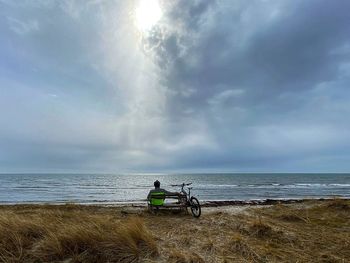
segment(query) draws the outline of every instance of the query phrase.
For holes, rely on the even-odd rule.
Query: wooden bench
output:
[[[174,209],[187,210],[186,200],[186,196],[180,196],[176,194],[167,194],[163,193],[159,192],[161,193],[151,193],[151,197],[147,200],[148,202],[148,207],[151,212],[155,212],[159,210],[160,209]],[[177,202],[167,203],[166,204],[165,200],[170,199],[177,200]]]

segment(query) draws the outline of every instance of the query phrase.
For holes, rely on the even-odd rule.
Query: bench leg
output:
[[[159,207],[155,206],[153,206],[149,204],[148,207],[149,212],[153,214],[157,214],[158,210],[159,212]]]
[[[188,207],[186,205],[184,208],[187,214],[189,214]]]
[[[188,211],[187,206],[180,206],[180,211],[184,211],[187,215],[188,213]]]
[[[152,205],[148,204],[148,211],[153,214],[154,214],[154,209]]]

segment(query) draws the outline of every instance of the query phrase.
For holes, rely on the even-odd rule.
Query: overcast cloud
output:
[[[274,172],[349,172],[350,168],[350,2],[346,0],[328,1],[317,0],[185,1],[159,1],[162,12],[162,18],[148,32],[141,32],[135,25],[135,12],[139,1],[61,1],[37,0],[20,1],[0,0],[0,172],[168,172],[191,171]]]

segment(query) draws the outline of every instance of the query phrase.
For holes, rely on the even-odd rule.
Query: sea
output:
[[[153,188],[153,182],[158,179],[161,183],[161,187],[171,191],[179,191],[180,187],[172,185],[191,182],[192,192],[200,201],[217,201],[238,200],[242,201],[274,199],[330,198],[335,197],[350,198],[350,174],[303,174],[266,173],[260,174],[236,173],[209,173],[204,174],[0,174],[0,204],[45,203],[113,204],[124,203],[144,203],[149,190]]]

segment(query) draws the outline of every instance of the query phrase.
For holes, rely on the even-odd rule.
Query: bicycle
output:
[[[191,196],[191,189],[193,189],[193,187],[187,187],[192,184],[193,183],[186,183],[188,184],[183,183],[180,185],[170,185],[174,187],[178,186],[181,187],[181,191],[179,192],[183,195],[180,195],[179,200],[179,201],[187,210],[187,207],[190,207],[191,211],[193,216],[197,218],[200,217],[201,213],[201,207],[199,202],[197,198],[193,196]],[[183,188],[186,186],[188,190],[188,192]]]

